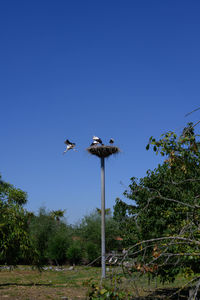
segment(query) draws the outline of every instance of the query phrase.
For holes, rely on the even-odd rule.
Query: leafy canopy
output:
[[[0,175],[0,262],[5,264],[12,265],[16,265],[20,261],[26,261],[34,264],[38,264],[38,257],[36,252],[32,244],[28,234],[28,225],[29,215],[27,211],[22,207],[27,201],[27,195],[23,190],[17,189],[12,185],[2,180],[2,178]]]
[[[114,211],[114,217],[120,224],[127,246],[136,245],[135,247],[130,248],[133,256],[133,249],[137,254],[137,259],[141,264],[157,265],[156,272],[160,276],[162,280],[173,280],[177,274],[181,272],[190,274],[200,272],[200,269],[196,263],[200,255],[199,242],[200,232],[199,228],[200,224],[200,156],[198,135],[195,135],[193,126],[190,122],[179,137],[173,132],[166,133],[158,140],[151,137],[147,146],[147,151],[151,146],[158,155],[160,153],[166,159],[154,171],[148,170],[146,176],[139,180],[132,176],[129,189],[123,193],[128,199],[133,200],[133,204],[129,205],[120,199],[117,199]]]

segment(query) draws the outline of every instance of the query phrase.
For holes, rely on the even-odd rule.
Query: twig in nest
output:
[[[88,148],[87,149],[87,150],[90,154],[98,156],[100,158],[105,158],[110,156],[111,155],[116,154],[120,152],[119,148],[115,146],[92,146]]]

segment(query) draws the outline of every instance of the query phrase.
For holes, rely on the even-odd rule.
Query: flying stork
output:
[[[73,148],[75,148],[75,145],[77,144],[70,142],[67,138],[64,143],[67,145],[66,150],[62,153],[64,154],[69,150],[73,149],[75,151],[77,151]]]

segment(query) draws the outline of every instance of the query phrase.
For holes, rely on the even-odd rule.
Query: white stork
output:
[[[90,147],[95,146],[99,144],[99,142],[95,140],[93,140],[93,141],[90,146]]]
[[[74,149],[76,144],[71,142],[67,139],[67,141],[66,139],[64,143],[67,145],[65,152],[64,150],[63,154],[64,154],[69,150],[73,149],[74,151],[78,151]]]
[[[101,144],[102,144],[102,140],[98,137],[97,136],[93,136],[93,141],[95,141]]]

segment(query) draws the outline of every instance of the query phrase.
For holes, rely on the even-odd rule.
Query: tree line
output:
[[[41,266],[45,264],[54,264],[58,265],[67,263],[74,264],[88,264],[95,260],[97,265],[101,262],[97,259],[101,254],[101,212],[98,208],[88,215],[84,216],[80,222],[75,225],[69,225],[64,218],[65,210],[50,211],[42,206],[37,214],[28,211],[23,207],[27,202],[27,194],[23,191],[4,181],[0,178],[0,264],[14,265],[21,264],[32,264],[37,266]],[[117,250],[122,247],[121,243],[117,238],[120,233],[118,223],[114,219],[109,209],[106,209],[106,244],[107,252]]]

